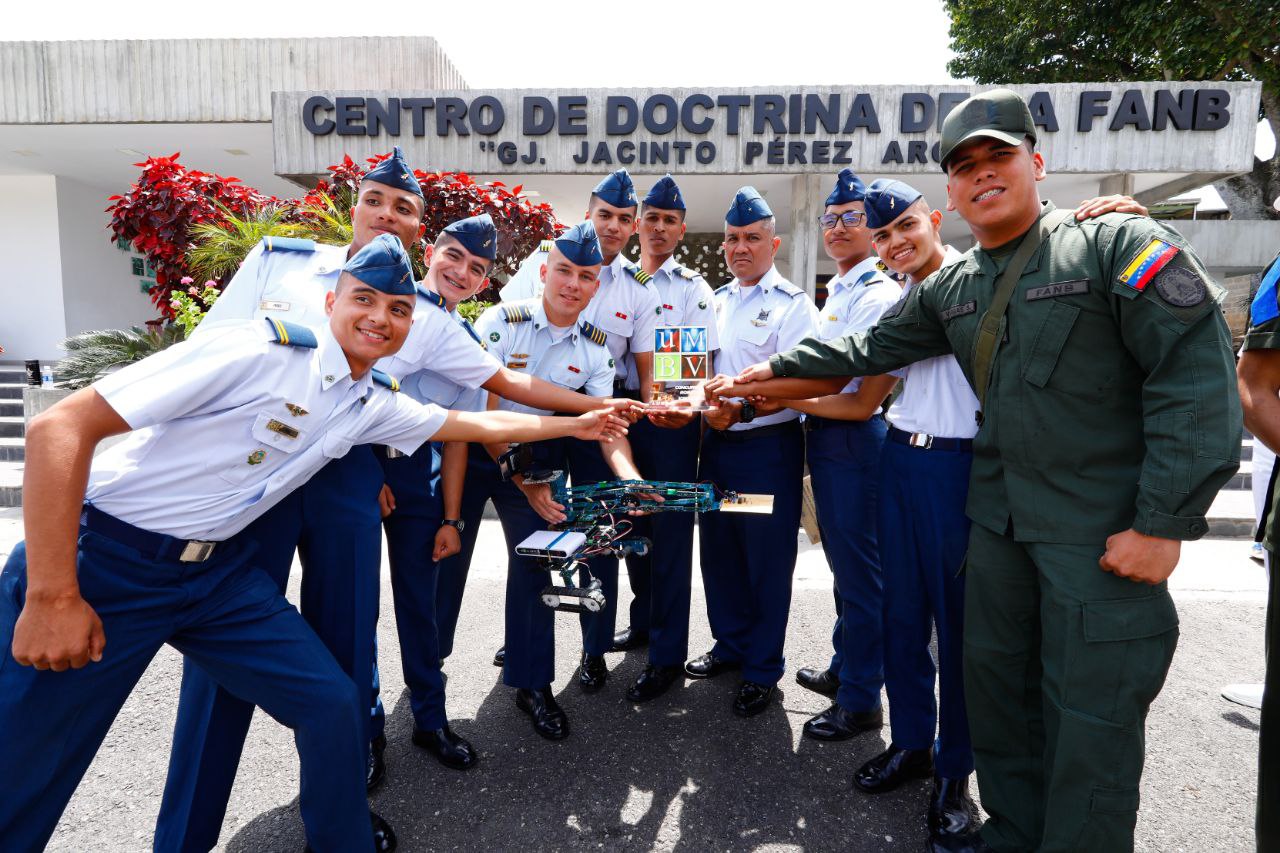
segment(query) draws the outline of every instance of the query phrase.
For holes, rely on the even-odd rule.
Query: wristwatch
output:
[[[442,522],[442,526],[450,526],[455,528],[460,534],[465,528],[465,521],[460,519],[444,519]]]
[[[739,423],[751,423],[756,417],[756,409],[752,403],[744,401],[741,405],[739,416]]]

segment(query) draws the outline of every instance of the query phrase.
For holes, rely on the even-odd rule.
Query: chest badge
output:
[[[761,309],[756,318],[751,321],[754,327],[761,327],[767,324],[771,311],[768,309]]]
[[[285,405],[290,414],[296,417],[301,417],[307,415],[308,411],[296,404],[290,403],[286,403]]]
[[[832,314],[827,316],[827,321],[835,322],[839,320],[839,316]]]
[[[266,450],[258,449],[248,455],[247,462],[250,465],[258,465],[266,458]]]
[[[290,439],[297,439],[299,436],[299,431],[295,428],[283,422],[273,419],[267,422],[266,428],[271,431]]]
[[[581,372],[580,368],[572,365],[568,365],[567,369],[572,372],[576,374],[582,373]]]

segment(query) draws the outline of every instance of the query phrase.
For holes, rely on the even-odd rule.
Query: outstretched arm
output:
[[[504,367],[482,386],[495,395],[535,408],[562,412],[585,413],[604,407],[622,411],[630,411],[638,406],[637,402],[629,400],[588,396],[559,386],[528,374]]]
[[[12,653],[18,663],[56,671],[83,667],[89,660],[100,661],[105,643],[101,621],[80,594],[77,577],[77,543],[80,515],[94,449],[103,438],[130,431],[128,423],[91,387],[75,393],[31,421],[26,437],[26,460],[23,489],[28,583],[24,607],[15,626]]]
[[[542,416],[503,411],[474,412],[448,411],[443,425],[430,437],[436,441],[472,441],[484,443],[515,442],[528,442],[565,437],[572,437],[588,440],[610,439],[626,435],[626,420],[609,409],[598,409],[575,417]]]

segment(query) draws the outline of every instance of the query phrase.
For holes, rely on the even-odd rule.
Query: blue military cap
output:
[[[410,259],[401,241],[391,234],[380,234],[358,251],[343,265],[343,272],[351,274],[363,283],[375,289],[391,295],[412,296],[416,291]]]
[[[668,210],[687,210],[678,186],[669,173],[656,182],[642,201],[646,208],[654,208]]]
[[[866,193],[866,188],[862,180],[849,167],[839,171],[834,188],[825,201],[825,206],[838,205],[856,201],[863,201]]]
[[[453,222],[442,231],[455,239],[471,254],[491,260],[496,259],[497,249],[497,232],[492,219],[488,212]]]
[[[726,223],[733,226],[745,226],[774,215],[768,204],[756,189],[750,186],[745,186],[738,190],[726,215]]]
[[[623,208],[636,206],[638,202],[633,182],[627,170],[623,168],[612,172],[599,182],[591,193],[613,207]]]
[[[922,197],[922,193],[904,182],[890,179],[877,179],[867,188],[864,201],[866,217],[866,227],[870,229],[881,228],[891,223],[904,213],[909,206]]]
[[[595,228],[590,221],[584,221],[570,228],[555,239],[555,246],[571,263],[581,266],[589,266],[603,263],[603,258]]]
[[[423,191],[411,168],[407,163],[399,146],[395,146],[392,155],[379,163],[364,176],[363,180],[370,180],[407,191],[424,198]]]

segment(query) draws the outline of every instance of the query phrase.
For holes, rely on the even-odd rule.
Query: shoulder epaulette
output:
[[[384,386],[394,392],[400,391],[400,384],[398,380],[382,371],[377,369],[370,370],[372,380],[376,383]]]
[[[277,344],[314,349],[319,345],[314,333],[311,329],[303,325],[282,321],[268,316],[266,320]]]
[[[605,346],[607,339],[606,333],[602,330],[585,320],[580,322],[580,328],[582,332],[589,340],[598,345]]]
[[[443,296],[420,285],[417,288],[418,293],[429,303],[443,310],[447,310],[446,300]]]
[[[543,253],[550,253],[554,246],[554,240],[543,240],[539,245],[537,251]]]
[[[624,259],[622,265],[624,269],[636,279],[639,283],[644,284],[651,280],[651,276],[647,273],[639,266],[629,261]]]
[[[483,349],[487,349],[485,344],[476,331],[473,325],[466,319],[463,318],[461,320],[461,325],[463,328]]]
[[[713,295],[717,295],[729,288],[732,283],[732,281],[723,284],[713,290]]]
[[[309,239],[272,236],[267,236],[262,239],[264,250],[269,252],[276,251],[313,252],[317,249],[315,241]]]
[[[787,280],[780,280],[773,288],[792,298],[804,294],[805,291]]]
[[[533,312],[529,306],[518,304],[510,305],[502,304],[501,308],[503,312],[506,323],[513,323],[526,322],[532,320],[533,316]]]
[[[702,278],[701,274],[695,270],[677,264],[675,268],[676,274],[685,279],[691,281],[695,281]]]

